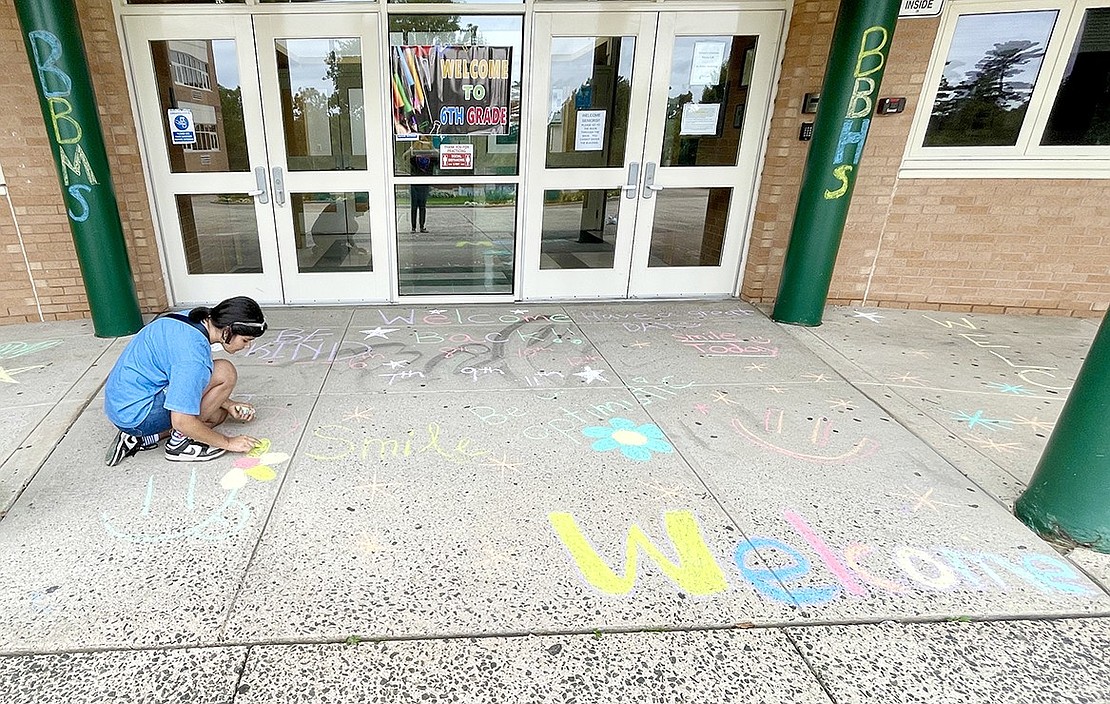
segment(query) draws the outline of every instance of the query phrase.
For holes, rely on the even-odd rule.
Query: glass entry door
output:
[[[382,142],[379,101],[362,97],[379,95],[377,15],[327,15],[318,16],[282,15],[263,16],[225,15],[205,21],[197,16],[125,16],[124,27],[174,303],[216,302],[232,295],[248,295],[264,303],[292,303],[389,300],[384,181],[382,164],[368,165],[368,146]]]
[[[535,62],[532,93],[533,113],[527,213],[533,236],[525,245],[524,295],[528,298],[635,297],[728,294],[735,292],[771,92],[771,81],[783,19],[782,12],[669,12],[536,14],[535,56],[550,56],[550,63]]]

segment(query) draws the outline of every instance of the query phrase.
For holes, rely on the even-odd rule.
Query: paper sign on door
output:
[[[168,116],[172,144],[196,144],[195,128],[193,118],[192,111],[187,109],[168,109]]]
[[[474,148],[473,144],[441,144],[439,157],[440,161],[439,165],[441,169],[473,169],[474,155]]]
[[[576,113],[575,151],[599,151],[603,149],[604,133],[606,110],[581,110]]]

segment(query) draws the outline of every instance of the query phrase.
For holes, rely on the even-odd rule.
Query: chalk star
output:
[[[394,485],[390,483],[384,483],[378,482],[378,475],[376,470],[370,483],[356,486],[353,488],[359,490],[364,489],[369,490],[371,500],[376,499],[379,493],[384,496],[392,496],[393,494],[385,489]]]
[[[387,363],[391,369],[395,369],[406,366],[409,362],[409,360],[395,360]]]
[[[747,371],[756,371],[761,372],[765,371],[766,363],[754,363],[748,365],[743,368]]]
[[[765,389],[774,393],[780,394],[785,393],[785,390],[777,386],[770,386]]]
[[[810,373],[808,374],[804,374],[802,378],[808,378],[817,383],[827,381],[829,380],[824,373],[814,374]]]
[[[906,374],[899,377],[889,377],[889,380],[894,381],[905,383],[914,383],[920,386],[924,386],[924,381],[919,377]]]
[[[878,313],[872,312],[854,311],[854,317],[859,318],[865,318],[873,322],[877,322],[884,317]]]
[[[1039,420],[1039,418],[1035,416],[1031,418],[1026,418],[1019,415],[1011,422],[1016,425],[1028,425],[1034,430],[1051,431],[1054,427],[1054,423]]]
[[[665,500],[669,499],[686,498],[688,494],[679,487],[667,486],[657,482],[640,482],[641,486],[649,489],[659,497]]]
[[[893,494],[896,496],[913,500],[915,503],[910,510],[913,514],[924,508],[929,508],[935,511],[939,511],[938,506],[958,507],[958,505],[934,500],[931,497],[935,489],[930,488],[922,494],[915,494],[907,487],[903,487],[910,492],[909,496],[901,494]]]
[[[969,414],[963,411],[956,412],[952,412],[952,419],[958,422],[966,422],[971,430],[979,424],[991,430],[996,430],[1000,428],[1009,429],[1010,421],[1006,420],[992,419],[983,417],[983,410],[977,410],[973,414]]]
[[[997,451],[1002,454],[1010,454],[1024,448],[1020,442],[1000,443],[988,438],[984,438],[972,436],[964,436],[964,439],[978,445],[983,448]]]
[[[370,418],[369,414],[372,412],[373,408],[368,408],[364,411],[358,406],[356,406],[355,410],[346,416],[345,416],[343,420],[369,420]]]
[[[31,366],[17,368],[7,369],[0,367],[0,382],[12,384],[16,384],[20,383],[11,375],[22,373],[28,370],[45,368],[46,365],[37,365]]]
[[[698,403],[693,406],[694,409],[704,415],[709,415],[709,409],[708,405],[702,403]]]
[[[395,328],[383,328],[379,326],[369,330],[362,330],[358,331],[365,335],[364,340],[374,337],[380,337],[384,339],[389,339],[387,334],[399,330]]]
[[[475,561],[475,564],[482,566],[496,566],[502,563],[508,562],[513,553],[498,548],[488,541],[481,541],[479,545],[483,555],[483,559],[479,561]]]
[[[830,404],[829,409],[832,410],[845,410],[847,411],[854,410],[849,401],[842,399],[827,399],[826,402]]]
[[[517,472],[516,468],[519,463],[510,463],[507,459],[507,453],[504,453],[502,459],[492,458],[485,465],[500,469],[501,478],[503,481],[509,472]]]
[[[446,312],[444,309],[432,309],[427,312],[431,315],[438,315],[442,314]]]
[[[384,545],[374,536],[368,533],[362,533],[356,543],[360,550],[369,554],[389,552],[393,550],[391,547]]]
[[[596,380],[608,383],[608,380],[602,376],[604,370],[596,370],[587,365],[584,367],[582,372],[573,373],[574,375],[582,378],[585,383],[589,384]]]
[[[636,343],[632,343],[629,347],[641,348],[645,347],[650,346],[650,343],[637,341]]]
[[[999,382],[985,382],[985,386],[989,387],[1002,393],[1006,393],[1018,395],[1034,395],[1033,391],[1025,388],[1023,385],[1018,385]]]
[[[518,315],[522,315],[528,313],[528,309],[516,309],[509,311],[513,314]]]
[[[741,402],[731,400],[727,398],[727,392],[715,390],[716,396],[713,400],[716,402],[722,402],[728,405],[742,405]]]

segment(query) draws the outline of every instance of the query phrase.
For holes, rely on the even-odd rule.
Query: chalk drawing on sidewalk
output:
[[[931,487],[922,492],[915,492],[907,486],[903,486],[907,493],[892,493],[891,496],[907,499],[908,503],[903,507],[908,513],[915,514],[923,509],[927,508],[935,512],[940,512],[939,506],[958,507],[961,505],[944,502],[932,497],[936,489]]]
[[[732,428],[740,435],[758,446],[792,458],[823,465],[836,465],[859,461],[873,455],[880,447],[878,442],[866,437],[860,438],[846,450],[838,454],[816,454],[786,447],[770,440],[748,428],[740,419],[734,418],[731,422]],[[813,425],[809,433],[810,444],[816,447],[826,447],[833,443],[833,421],[821,415],[813,420]],[[766,435],[782,435],[784,426],[784,412],[778,409],[767,409],[763,419],[763,430]]]
[[[984,386],[992,389],[1000,393],[1011,394],[1022,396],[1030,396],[1036,393],[1020,384],[1010,384],[999,382],[984,382]]]
[[[783,539],[758,535],[738,541],[731,556],[742,584],[770,601],[796,605],[818,605],[842,598],[870,599],[889,594],[906,597],[932,593],[1003,593],[1028,586],[1057,599],[1063,596],[1097,599],[1102,593],[1087,586],[1081,574],[1062,557],[1035,553],[1014,555],[978,550],[955,550],[940,545],[925,549],[902,545],[880,547],[853,541],[838,550],[798,513],[787,508],[782,517],[805,546],[801,549]],[[726,591],[730,587],[720,563],[707,544],[693,511],[677,510],[664,513],[663,522],[669,545],[657,546],[635,522],[630,525],[625,536],[623,574],[609,565],[570,513],[551,512],[547,517],[574,570],[585,583],[602,594],[618,597],[630,596],[638,580],[639,557],[644,556],[681,591],[692,596],[707,596]],[[817,555],[817,563],[828,572],[824,579],[803,549]],[[610,547],[603,554],[620,554]]]
[[[974,436],[961,436],[964,440],[977,445],[981,448],[991,450],[1003,454],[1010,454],[1024,449],[1024,446],[1018,442],[1010,442],[1002,443],[989,438]]]
[[[274,338],[268,338],[264,343],[256,339],[240,356],[249,359],[258,359],[267,364],[276,364],[280,362],[287,362],[295,364],[332,364],[336,362],[347,362],[353,364],[373,355],[373,349],[363,342],[343,341],[340,335],[341,331],[328,328],[319,328],[311,330],[298,328],[278,329]]]
[[[490,458],[490,461],[485,465],[497,468],[500,472],[501,480],[504,481],[509,473],[514,473],[518,472],[517,468],[520,463],[509,462],[507,453],[503,453],[502,458]]]
[[[232,469],[221,478],[221,487],[228,490],[244,488],[252,480],[263,482],[272,481],[276,476],[275,466],[282,464],[289,459],[289,454],[278,452],[270,452],[271,442],[267,439],[261,439],[255,447],[245,455],[234,460]]]
[[[364,491],[368,493],[370,501],[375,501],[379,496],[393,498],[394,494],[388,489],[395,485],[392,483],[380,482],[378,470],[375,467],[370,482],[354,486],[353,490]]]
[[[356,546],[361,552],[372,555],[391,552],[393,551],[392,545],[388,545],[382,540],[378,534],[363,532],[356,540]]]
[[[362,410],[361,406],[356,406],[355,409],[343,418],[344,421],[355,420],[371,420],[371,416],[368,414],[372,413],[373,409],[368,407],[366,410]]]
[[[251,512],[249,506],[238,499],[240,489],[228,490],[221,503],[198,519],[191,518],[198,510],[196,495],[197,469],[192,468],[183,500],[172,502],[178,513],[158,511],[151,517],[155,494],[155,478],[152,474],[148,480],[143,501],[138,513],[140,522],[155,521],[164,524],[181,522],[183,507],[185,520],[191,521],[185,528],[167,531],[155,530],[148,532],[119,526],[116,519],[108,511],[101,514],[101,524],[109,534],[119,539],[138,544],[181,541],[190,538],[216,542],[225,540],[235,536],[247,525]]]
[[[8,359],[20,357],[55,347],[64,342],[60,339],[42,341],[31,343],[20,341],[13,341],[0,343],[0,359]]]
[[[589,384],[596,380],[605,383],[611,383],[603,375],[605,370],[596,370],[588,365],[584,366],[582,371],[573,373],[573,375],[581,378],[584,383]]]
[[[866,319],[872,322],[878,322],[886,316],[884,316],[874,312],[855,311],[852,317],[862,319]]]
[[[1033,431],[1050,432],[1054,429],[1055,423],[1041,420],[1036,416],[1028,418],[1018,415],[1011,421],[1015,425],[1025,425],[1030,427]]]
[[[826,403],[830,404],[828,410],[833,411],[854,411],[855,409],[849,400],[836,398],[838,399],[826,399]]]
[[[376,337],[388,340],[389,338],[389,333],[395,332],[399,330],[398,328],[385,328],[378,326],[372,329],[359,330],[360,333],[364,335],[364,341]]]
[[[743,337],[739,333],[710,331],[698,333],[675,334],[671,336],[682,345],[692,348],[705,357],[776,358],[780,356],[780,349],[772,344],[772,339],[764,337]]]
[[[32,370],[45,368],[49,365],[34,365],[32,366],[14,368],[8,368],[0,367],[0,382],[11,384],[18,384],[20,382],[14,378],[14,375],[23,373]]]
[[[610,419],[608,426],[588,426],[582,429],[582,434],[588,437],[597,439],[591,444],[591,449],[600,452],[607,452],[616,449],[626,458],[633,461],[644,462],[651,460],[653,453],[669,454],[674,452],[674,447],[666,440],[662,431],[654,424],[638,424],[626,418],[615,417]]]
[[[967,424],[968,429],[974,429],[978,427],[982,427],[992,431],[1002,429],[1007,430],[1011,429],[1012,421],[1000,419],[989,418],[984,416],[984,411],[980,409],[970,413],[963,411],[947,411],[955,422]]]
[[[440,437],[443,433],[439,424],[432,422],[427,425],[421,436],[412,428],[399,436],[365,437],[361,431],[337,424],[328,424],[315,427],[311,437],[324,443],[314,443],[305,454],[310,460],[340,462],[347,466],[353,463],[383,462],[406,459],[423,455],[433,455],[456,464],[472,464],[479,458],[488,455],[491,451],[472,447],[473,439],[464,436],[456,440],[453,448],[448,439]]]

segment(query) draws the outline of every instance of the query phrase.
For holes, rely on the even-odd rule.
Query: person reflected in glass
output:
[[[439,161],[439,154],[427,137],[421,137],[407,153],[410,167],[410,175],[417,177],[429,177],[433,175]],[[431,184],[410,184],[410,223],[412,232],[417,232],[418,226],[421,233],[427,233],[426,222],[427,202]]]

